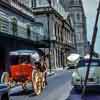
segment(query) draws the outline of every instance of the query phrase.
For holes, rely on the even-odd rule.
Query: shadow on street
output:
[[[32,96],[36,96],[34,92],[32,91],[21,91],[23,92],[15,93],[9,96],[23,96],[28,95],[30,97]]]
[[[72,92],[71,90],[69,97],[65,100],[100,100],[100,90],[96,91],[98,90],[90,90],[86,91],[86,93],[82,98],[81,91],[77,90],[76,91],[73,87]]]

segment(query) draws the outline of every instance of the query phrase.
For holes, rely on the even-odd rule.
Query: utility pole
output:
[[[90,52],[90,57],[89,62],[87,66],[87,70],[85,79],[83,88],[82,92],[82,96],[84,96],[86,89],[87,82],[89,74],[91,62],[94,49],[96,38],[98,29],[97,24],[98,26],[98,22],[100,10],[100,0],[99,1],[99,5],[98,6],[96,18],[94,27],[92,39],[91,43]]]

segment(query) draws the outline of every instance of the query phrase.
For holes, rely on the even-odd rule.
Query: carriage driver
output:
[[[46,61],[47,60],[47,56],[45,55],[44,54],[41,58],[41,62],[40,60],[41,64],[42,72],[44,73],[45,81],[45,85],[47,85],[47,71],[48,69]]]
[[[45,85],[47,85],[47,67],[46,60],[47,56],[45,55],[44,54],[41,58],[37,55],[35,55],[34,59],[35,57],[35,60],[34,64],[35,64],[33,67],[33,69],[36,69],[33,71],[37,70],[41,71],[44,75],[45,81]]]

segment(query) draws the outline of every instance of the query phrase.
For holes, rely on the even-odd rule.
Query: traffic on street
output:
[[[41,95],[39,96],[37,96],[33,93],[35,92],[30,92],[29,94],[25,94],[23,95],[24,92],[23,91],[20,95],[19,93],[11,96],[10,97],[11,100],[66,100],[67,96],[69,95],[70,91],[72,88],[71,83],[70,85],[71,81],[70,83],[71,79],[71,72],[65,71],[61,71],[56,73],[54,73],[56,74],[49,77],[48,78],[48,84]],[[65,76],[67,75],[68,77]]]
[[[100,28],[100,0],[0,0],[0,100],[100,100],[100,43],[99,45],[100,39],[100,34],[99,36],[100,31],[99,26]]]
[[[26,91],[22,92],[17,92],[17,94],[15,89],[15,94],[14,92],[11,96],[10,94],[10,100],[100,100],[100,91],[96,91],[92,90],[93,91],[88,91],[87,94],[83,95],[85,96],[83,98],[81,92],[82,91],[76,90],[75,89],[71,83],[73,82],[71,82],[72,80],[72,73],[73,69],[69,70],[61,71],[59,71],[51,76],[48,77],[48,87],[47,85],[43,92],[40,96],[36,96],[33,91],[27,92],[29,91],[25,92]]]

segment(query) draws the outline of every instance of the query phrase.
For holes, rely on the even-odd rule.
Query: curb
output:
[[[49,77],[55,74],[55,72],[52,72],[48,74],[47,77]]]

